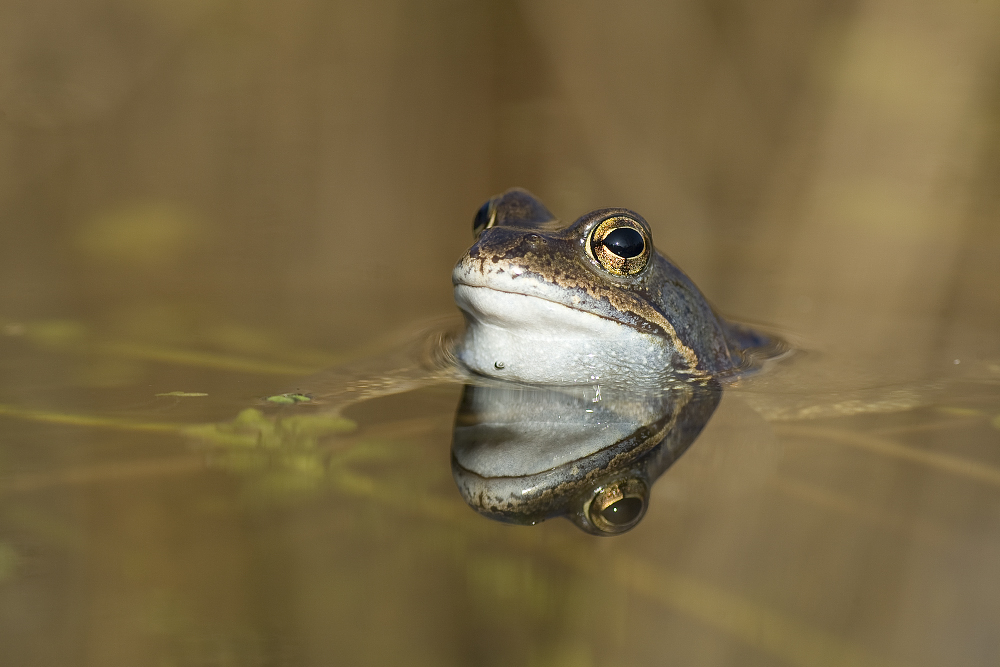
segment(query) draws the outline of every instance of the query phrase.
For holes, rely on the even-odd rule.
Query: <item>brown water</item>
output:
[[[0,662],[5,665],[946,665],[994,665],[1000,662],[1000,89],[1000,7],[995,2],[709,3],[412,2],[12,1],[0,4]],[[341,419],[299,420],[280,432],[244,409],[321,368],[359,357],[392,362],[393,335],[452,311],[449,270],[470,242],[471,216],[486,198],[513,185],[528,187],[564,218],[601,206],[631,206],[651,221],[657,245],[687,271],[722,311],[787,331],[803,353],[730,391],[701,439],[658,483],[643,524],[619,538],[595,539],[560,519],[529,528],[490,523],[465,506],[451,479],[448,442],[460,387],[446,384],[352,405]]]

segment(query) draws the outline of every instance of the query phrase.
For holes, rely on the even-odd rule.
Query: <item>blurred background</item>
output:
[[[6,0],[0,4],[0,295],[1,477],[7,481],[0,534],[0,663],[26,665],[545,664],[870,665],[997,664],[1000,611],[1000,462],[997,384],[1000,373],[1000,4],[992,0],[926,0],[627,2],[216,0]],[[563,522],[517,533],[472,516],[450,485],[447,450],[457,388],[446,387],[355,412],[372,476],[404,495],[385,505],[335,486],[300,502],[260,501],[230,472],[206,471],[186,440],[154,425],[228,420],[243,406],[392,333],[454,310],[449,271],[470,243],[473,213],[489,197],[514,185],[530,189],[566,221],[597,207],[629,206],[650,221],[658,248],[677,262],[722,312],[787,332],[807,361],[746,396],[752,416],[782,463],[743,490],[753,501],[696,503],[699,486],[683,481],[632,535],[596,542]],[[869,454],[795,455],[803,442],[834,435],[868,441]],[[801,415],[806,407],[831,420],[809,433],[758,421]],[[720,488],[737,477],[745,462],[705,474]],[[896,428],[923,441],[876,440]],[[180,389],[205,400],[153,398]],[[402,473],[427,469],[412,491]],[[863,416],[889,400],[890,417]]]
[[[356,343],[372,331],[451,309],[448,269],[469,244],[471,215],[486,198],[516,184],[534,191],[559,216],[571,220],[597,206],[631,206],[652,222],[659,248],[678,262],[725,312],[780,325],[792,320],[802,335],[828,331],[924,359],[939,330],[908,352],[891,344],[908,317],[931,312],[996,318],[995,267],[997,143],[997,9],[993,3],[779,2],[751,5],[738,2],[590,4],[547,2],[295,3],[240,2],[9,2],[0,6],[0,212],[4,233],[0,286],[5,312],[18,319],[83,313],[104,327],[163,317],[158,326],[184,326],[205,317],[277,325],[299,339],[335,345]]]

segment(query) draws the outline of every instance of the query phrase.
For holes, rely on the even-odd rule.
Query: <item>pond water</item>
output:
[[[995,665],[1000,657],[1000,126],[1000,8],[993,2],[707,3],[697,5],[534,2],[146,2],[45,0],[0,5],[0,664],[21,665],[872,665]],[[702,435],[656,483],[643,522],[622,536],[595,538],[562,518],[524,527],[492,522],[468,508],[452,477],[450,449],[461,383],[412,383],[405,371],[389,378],[395,390],[328,412],[320,406],[267,404],[262,397],[310,391],[318,370],[334,385],[406,369],[408,335],[459,320],[451,297],[450,269],[472,241],[471,222],[481,202],[513,185],[529,188],[563,219],[605,206],[628,206],[649,220],[657,247],[684,269],[723,313],[783,332],[797,351],[771,368],[728,385]]]

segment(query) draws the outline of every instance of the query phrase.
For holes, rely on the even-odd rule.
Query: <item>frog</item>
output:
[[[474,242],[452,269],[454,300],[464,318],[464,328],[453,318],[435,318],[416,325],[388,342],[389,350],[375,358],[363,357],[305,379],[286,393],[267,398],[271,404],[303,403],[299,397],[308,395],[308,404],[336,412],[356,403],[443,382],[463,383],[485,378],[539,386],[601,385],[642,392],[663,387],[674,378],[731,380],[788,350],[780,337],[720,316],[694,283],[668,258],[654,248],[649,224],[639,214],[624,208],[604,208],[587,213],[569,225],[558,220],[534,195],[522,188],[512,188],[484,202],[473,219]]]
[[[508,523],[535,524],[561,515],[592,535],[618,535],[635,527],[644,517],[652,484],[691,446],[719,403],[723,381],[746,372],[763,353],[775,350],[778,339],[720,316],[689,277],[653,245],[651,227],[641,215],[625,208],[599,208],[568,224],[559,220],[530,192],[516,187],[486,201],[473,220],[474,242],[451,271],[455,301],[464,318],[464,329],[439,321],[424,325],[378,359],[362,359],[316,376],[290,392],[267,398],[268,408],[282,410],[304,407],[336,414],[353,404],[438,383],[464,383],[452,438],[452,474],[463,499],[481,515]]]
[[[520,188],[513,188],[488,200],[478,211],[473,221],[474,242],[452,271],[455,301],[465,318],[465,331],[455,345],[454,357],[464,369],[476,375],[536,385],[607,384],[633,388],[658,386],[671,377],[732,377],[752,367],[757,359],[773,356],[783,347],[777,338],[720,316],[693,282],[674,262],[654,247],[650,224],[639,214],[626,208],[603,208],[586,213],[568,225],[554,216],[532,193]]]

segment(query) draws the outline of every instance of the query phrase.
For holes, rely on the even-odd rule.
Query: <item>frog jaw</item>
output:
[[[565,384],[621,383],[630,385],[657,384],[669,371],[674,352],[661,337],[642,332],[624,323],[536,296],[459,283],[455,287],[455,300],[467,320],[466,334],[457,352],[458,359],[470,370],[482,375],[533,384]]]

